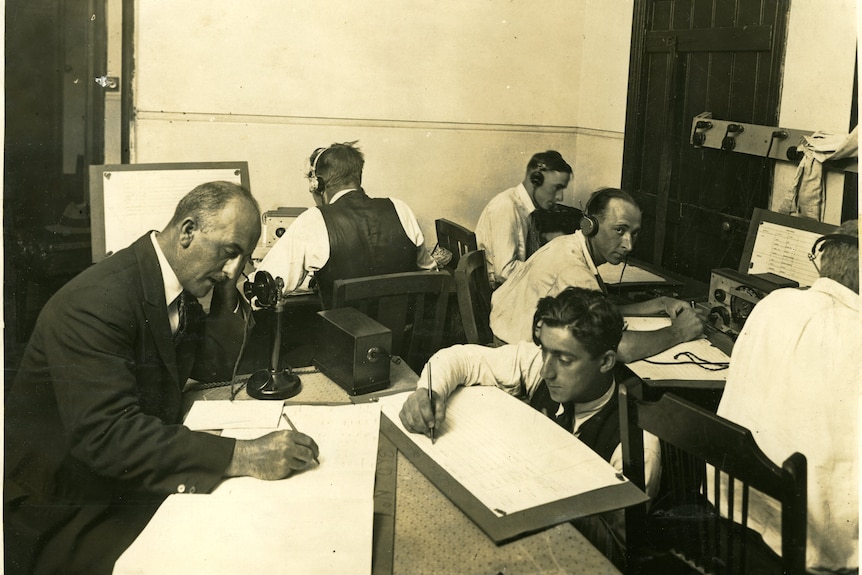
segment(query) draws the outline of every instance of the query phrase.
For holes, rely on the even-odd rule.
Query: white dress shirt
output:
[[[181,284],[172,268],[168,262],[157,240],[158,232],[154,231],[150,233],[150,238],[155,250],[162,273],[168,316],[172,334],[176,334],[179,327],[179,322],[178,299],[183,290],[183,286]]]
[[[523,263],[527,258],[527,245],[531,213],[536,209],[532,199],[523,184],[519,185],[498,194],[491,199],[481,214],[475,229],[478,249],[484,250],[490,280],[493,286],[505,282]]]
[[[532,322],[539,299],[546,296],[556,296],[569,286],[600,290],[601,286],[597,278],[598,272],[586,246],[586,240],[581,231],[554,238],[535,253],[498,288],[493,292],[489,326],[496,337],[507,343],[516,343],[520,341],[532,341]]]
[[[771,460],[779,465],[794,452],[798,451],[807,457],[808,497],[807,563],[809,568],[818,567],[833,569],[858,567],[859,441],[860,385],[862,381],[862,339],[860,335],[860,296],[832,279],[820,278],[808,290],[784,289],[773,291],[758,303],[747,320],[734,346],[725,389],[717,413],[750,430],[758,445]],[[780,508],[770,499],[752,491],[749,512],[749,525],[762,534],[765,541],[780,554]]]

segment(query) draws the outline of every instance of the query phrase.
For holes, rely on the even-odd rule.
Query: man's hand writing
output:
[[[402,423],[407,430],[414,433],[421,433],[430,437],[432,426],[438,430],[445,418],[446,403],[438,394],[432,393],[434,401],[433,409],[428,397],[428,388],[419,388],[409,396],[403,405],[399,415]]]
[[[288,477],[295,471],[303,470],[311,465],[319,454],[319,448],[312,438],[302,433],[284,430],[273,432],[253,440],[237,440],[232,459],[225,473],[228,476],[250,476],[266,480],[276,480]]]

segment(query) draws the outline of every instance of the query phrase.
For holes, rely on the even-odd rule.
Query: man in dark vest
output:
[[[310,273],[314,274],[324,308],[331,308],[334,280],[410,271],[433,270],[437,267],[426,248],[424,237],[413,213],[407,204],[397,199],[369,197],[361,187],[364,157],[353,141],[316,149],[310,156],[307,176],[317,209],[304,211],[286,231],[257,267],[283,279],[285,294],[295,290]]]
[[[493,385],[522,398],[572,433],[622,473],[622,460],[616,383],[614,377],[617,348],[623,333],[623,319],[616,307],[599,291],[571,287],[552,297],[544,297],[539,301],[533,320],[534,343],[524,341],[495,348],[477,345],[454,346],[437,352],[428,363],[433,363],[432,407],[428,392],[429,376],[427,367],[421,374],[416,391],[407,398],[400,412],[400,419],[408,431],[430,435],[432,428],[440,428],[445,418],[447,399],[458,385]],[[622,562],[624,528],[620,514],[615,512],[579,520],[575,524],[595,545],[613,560]],[[653,436],[645,436],[645,454],[648,495],[653,496],[658,488],[660,472],[659,441]]]

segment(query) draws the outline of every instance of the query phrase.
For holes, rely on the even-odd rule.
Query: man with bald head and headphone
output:
[[[641,228],[641,211],[631,195],[616,188],[604,188],[594,193],[586,204],[579,230],[553,239],[536,252],[493,293],[490,320],[491,329],[497,339],[508,344],[533,339],[531,319],[533,309],[542,297],[555,296],[569,286],[598,289],[607,294],[607,290],[596,267],[607,262],[615,265],[624,261],[633,248]],[[618,307],[624,315],[656,315],[664,313],[671,318],[671,325],[655,331],[625,331],[617,353],[621,362],[629,362],[653,355],[675,345],[701,336],[705,325],[703,317],[688,303],[670,297],[662,297]]]
[[[808,255],[820,275],[808,289],[785,288],[772,291],[754,306],[735,343],[718,414],[750,430],[762,451],[778,465],[797,450],[807,457],[807,532],[806,563],[808,572],[858,573],[859,445],[859,387],[862,374],[862,338],[859,330],[862,306],[859,290],[858,220],[847,220],[833,233],[815,240]],[[780,504],[751,490],[748,526],[762,534],[766,544],[781,553]]]
[[[285,294],[296,289],[310,272],[315,275],[324,309],[331,308],[334,280],[411,271],[434,270],[438,267],[425,246],[424,236],[412,211],[403,201],[391,198],[370,198],[361,187],[364,157],[353,141],[316,149],[309,158],[308,169],[309,189],[318,208],[304,211],[286,231],[257,267],[283,279]]]

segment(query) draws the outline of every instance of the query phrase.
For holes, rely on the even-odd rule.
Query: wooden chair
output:
[[[467,228],[449,220],[445,219],[436,219],[435,224],[438,245],[449,250],[452,254],[452,258],[447,267],[455,269],[459,263],[460,257],[469,251],[475,251],[478,246],[475,233]]]
[[[460,314],[467,343],[489,345],[493,343],[494,339],[489,322],[491,303],[491,288],[488,278],[484,249],[466,252],[461,258],[454,273],[454,277]]]
[[[627,572],[632,573],[749,573],[762,566],[780,573],[804,574],[807,520],[807,460],[798,451],[786,459],[781,467],[769,460],[756,444],[750,431],[670,393],[653,402],[644,402],[633,388],[621,385],[619,395],[624,474],[637,486],[644,488],[643,431],[650,432],[660,439],[662,454],[662,488],[666,493],[657,498],[648,517],[645,504],[626,509]],[[748,525],[749,487],[781,503],[782,557],[777,557]],[[714,467],[713,481],[708,480],[707,465]],[[740,490],[734,499],[734,487]]]
[[[447,271],[420,271],[389,274],[334,281],[333,309],[344,307],[353,307],[392,330],[392,354],[402,357],[412,369],[418,373],[432,354],[440,349],[447,315],[451,277]]]

